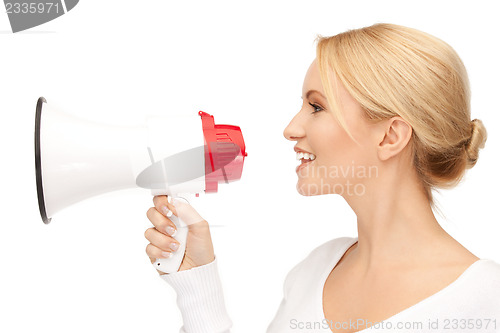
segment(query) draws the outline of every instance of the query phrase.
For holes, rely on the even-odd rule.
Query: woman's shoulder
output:
[[[500,264],[492,259],[487,258],[483,258],[473,263],[466,271],[467,274],[468,272],[470,277],[469,281],[473,283],[472,284],[476,283],[480,284],[484,287],[491,286],[496,290],[498,295],[500,295]]]
[[[475,262],[451,284],[425,300],[421,302],[411,311],[406,312],[405,315],[420,316],[427,317],[430,313],[436,318],[487,318],[500,320],[500,264],[493,260],[489,259],[480,259]]]
[[[435,307],[442,303],[449,304],[448,308],[452,313],[469,314],[476,314],[481,308],[486,315],[493,311],[495,315],[500,315],[500,264],[493,260],[489,259],[480,259],[475,262],[468,268],[451,284],[439,292],[443,297],[436,300]]]
[[[480,259],[483,269],[495,275],[499,275],[500,273],[500,263],[499,263],[493,259],[487,258]]]
[[[350,237],[345,236],[341,237],[338,237],[325,242],[312,250],[306,258],[307,259],[317,259],[324,260],[325,257],[330,259],[339,255],[343,255],[348,248],[357,241],[357,237]]]
[[[338,260],[349,247],[357,241],[357,237],[338,237],[325,242],[315,248],[302,260],[289,271],[285,280],[285,285],[290,284],[301,277],[306,278],[317,276],[322,273],[325,268],[330,265],[333,260]]]
[[[321,268],[325,264],[329,263],[331,261],[339,258],[346,252],[349,247],[357,241],[357,237],[347,237],[338,237],[325,242],[312,250],[298,265],[303,266],[312,266],[309,268],[317,267]]]
[[[476,274],[473,275],[472,281],[477,282],[484,289],[488,289],[493,292],[498,296],[500,301],[500,263],[499,263],[492,259],[485,258],[479,260],[475,263],[476,267]]]
[[[500,264],[492,259],[482,259],[476,264],[479,264],[476,271],[477,273],[473,279],[472,286],[468,287],[471,297],[473,294],[477,295],[477,301],[476,308],[487,307],[493,309],[496,315],[500,317]]]

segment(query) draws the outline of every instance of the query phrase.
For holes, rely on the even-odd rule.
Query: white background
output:
[[[203,110],[214,115],[216,123],[240,125],[246,142],[248,155],[240,182],[219,186],[219,193],[198,198],[192,205],[213,225],[212,234],[234,332],[264,332],[281,302],[283,282],[287,272],[317,246],[335,237],[356,235],[356,217],[340,196],[303,197],[296,192],[294,143],[283,138],[283,130],[300,107],[302,82],[307,68],[315,56],[314,38],[381,22],[400,24],[426,31],[450,43],[461,56],[469,72],[472,91],[472,118],[482,118],[490,135],[479,160],[460,186],[437,197],[445,217],[437,216],[445,229],[477,256],[500,261],[498,198],[499,120],[498,96],[500,89],[498,1],[438,1],[245,1],[170,1],[82,0],[73,10],[58,19],[25,32],[12,35],[6,13],[0,13],[0,142],[1,148],[0,181],[0,332],[177,332],[182,323],[173,290],[159,278],[144,252],[147,242],[142,233],[150,226],[145,213],[153,204],[148,190],[130,189],[93,198],[67,208],[45,226],[40,219],[36,195],[33,138],[36,100],[40,95],[65,107],[66,112],[91,120],[113,124],[134,124],[151,114],[187,114]]]

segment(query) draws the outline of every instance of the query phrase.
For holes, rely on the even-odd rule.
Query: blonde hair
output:
[[[474,166],[478,158],[480,148],[483,148],[487,137],[487,132],[482,122],[478,119],[470,120],[470,94],[468,76],[464,65],[455,50],[445,42],[433,36],[418,30],[393,24],[376,24],[371,26],[348,31],[329,37],[318,36],[317,41],[317,59],[322,82],[328,103],[342,126],[349,133],[342,115],[334,79],[331,74],[336,76],[353,98],[359,102],[365,111],[367,119],[377,121],[399,116],[409,123],[413,129],[410,143],[413,154],[413,162],[430,203],[434,208],[434,202],[431,190],[437,188],[449,188],[458,185],[466,170]]]

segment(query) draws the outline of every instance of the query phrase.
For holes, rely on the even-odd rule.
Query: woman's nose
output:
[[[305,134],[304,128],[299,124],[297,120],[297,116],[295,116],[283,131],[283,134],[286,139],[292,141],[296,140],[299,138],[304,136]]]

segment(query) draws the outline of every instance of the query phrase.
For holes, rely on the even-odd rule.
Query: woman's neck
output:
[[[417,177],[409,174],[399,178],[389,174],[385,177],[380,177],[365,185],[366,189],[364,195],[346,197],[346,200],[357,216],[358,242],[351,252],[358,266],[365,272],[380,269],[399,267],[403,265],[414,265],[437,254],[434,252],[445,239],[450,240],[451,236],[440,226],[433,213],[425,193],[418,185]]]

